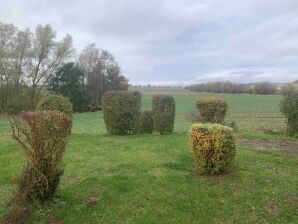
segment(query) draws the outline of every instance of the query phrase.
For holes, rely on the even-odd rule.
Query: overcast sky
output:
[[[228,80],[234,82],[247,83],[268,80],[274,82],[287,82],[298,78],[298,0],[151,0],[86,0],[82,1],[70,0],[0,0],[0,21],[12,23],[21,28],[29,27],[33,31],[37,24],[51,24],[61,38],[66,32],[73,36],[75,46],[79,51],[90,42],[96,43],[97,47],[109,50],[116,58],[122,68],[123,75],[129,78],[131,84],[149,84],[179,85],[199,82]]]

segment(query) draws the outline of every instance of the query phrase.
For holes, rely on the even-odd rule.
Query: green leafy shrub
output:
[[[196,167],[197,167],[199,172],[203,174],[218,174],[223,172],[226,168],[232,161],[235,155],[236,150],[234,136],[233,131],[231,128],[218,124],[212,124],[194,124],[191,129],[191,139],[193,155],[195,160]]]
[[[143,111],[142,116],[140,130],[141,133],[147,133],[151,134],[152,133],[154,128],[153,119],[152,111]]]
[[[280,109],[283,114],[284,114],[287,119],[287,131],[290,136],[298,134],[298,90],[292,85],[288,85],[287,88],[284,88],[283,93],[284,97],[282,101],[281,100]]]
[[[154,125],[154,129],[161,134],[171,133],[172,132],[174,127],[175,113],[175,98],[169,95],[155,95],[153,96],[152,105],[152,109]]]
[[[135,134],[138,130],[140,125],[141,113],[141,94],[136,91],[108,91],[103,95],[102,104],[104,120],[107,129],[110,134],[116,135],[120,135]]]
[[[72,105],[69,99],[60,95],[47,95],[40,100],[37,106],[36,110],[40,111],[41,110],[57,110],[57,111],[65,113],[68,117],[69,115],[70,120],[72,120],[72,115],[73,111],[72,109]]]
[[[196,101],[196,105],[199,110],[201,117],[201,118],[203,122],[216,123],[222,123],[225,117],[227,111],[228,105],[225,101],[219,98],[215,97],[205,97],[201,98]]]
[[[63,156],[65,152],[67,143],[66,137],[70,134],[70,118],[63,113],[56,111],[38,111],[36,112],[24,112],[13,118],[10,122],[12,129],[12,136],[20,145],[24,151],[26,156],[26,166],[22,175],[17,180],[17,192],[16,199],[23,203],[38,200],[43,201],[49,199],[54,195],[64,170],[63,161]]]

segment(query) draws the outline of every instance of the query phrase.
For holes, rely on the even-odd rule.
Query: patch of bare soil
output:
[[[87,207],[90,208],[95,207],[97,204],[99,200],[99,194],[95,194],[97,195],[92,195],[88,198]]]
[[[242,147],[254,149],[259,150],[268,150],[277,151],[291,155],[293,155],[298,156],[298,141],[293,140],[275,139],[263,139],[249,138],[245,138],[241,137],[236,139],[237,144],[241,146]]]
[[[277,215],[281,212],[281,208],[277,205],[275,204],[271,204],[273,205],[264,206],[265,210],[267,210],[267,212],[273,215]]]

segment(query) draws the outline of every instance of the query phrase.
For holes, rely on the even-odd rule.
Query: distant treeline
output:
[[[198,84],[195,84],[184,88],[188,89],[192,91],[201,92],[224,93],[235,93],[240,94],[238,93],[258,94],[265,95],[269,94],[273,94],[277,92],[277,86],[269,82],[263,82],[252,84],[238,84],[227,81],[223,81],[225,82],[210,82]]]

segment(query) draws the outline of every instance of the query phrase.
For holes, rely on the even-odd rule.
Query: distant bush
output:
[[[201,117],[203,122],[218,123],[222,123],[225,117],[227,111],[228,105],[225,101],[219,98],[215,97],[204,97],[202,98],[201,98],[196,101],[196,105],[199,110]]]
[[[152,133],[154,129],[153,118],[152,111],[143,111],[142,116],[140,130],[141,133],[147,133],[151,134]]]
[[[186,88],[192,91],[200,92],[204,92],[223,93],[249,93],[250,91],[250,85],[248,84],[238,84],[226,81],[224,82],[211,82],[199,84],[192,85],[187,87]]]
[[[298,84],[298,80],[296,80],[292,82],[295,84]]]
[[[30,112],[22,113],[11,120],[12,136],[21,146],[25,153],[27,162],[22,176],[17,179],[17,191],[16,199],[18,202],[27,203],[36,200],[44,201],[50,198],[54,195],[64,170],[63,163],[63,156],[65,152],[67,143],[66,138],[70,133],[70,118],[63,113],[56,111],[39,111],[35,112]]]
[[[203,174],[218,174],[223,172],[232,161],[234,158],[236,150],[234,137],[232,129],[219,124],[193,124],[191,131],[191,138],[193,155],[194,157],[196,166],[199,172]]]
[[[107,129],[110,134],[116,135],[120,135],[135,134],[138,130],[140,125],[141,113],[141,94],[136,91],[108,91],[103,95],[102,104],[104,120]]]
[[[155,95],[153,96],[152,105],[152,109],[154,124],[154,130],[155,130],[161,134],[164,134],[173,132],[174,127],[175,113],[175,98],[169,95]]]
[[[47,95],[41,99],[38,104],[36,108],[37,111],[46,110],[57,110],[57,111],[65,113],[70,119],[72,122],[72,115],[73,111],[72,109],[72,105],[69,99],[60,95]]]
[[[280,108],[281,112],[286,116],[287,120],[287,131],[289,135],[294,135],[298,134],[298,90],[296,89],[295,89],[294,85],[287,85],[283,90],[284,99],[281,101]]]
[[[274,94],[277,90],[276,86],[269,82],[262,82],[254,84],[253,89],[255,94],[265,95]]]

